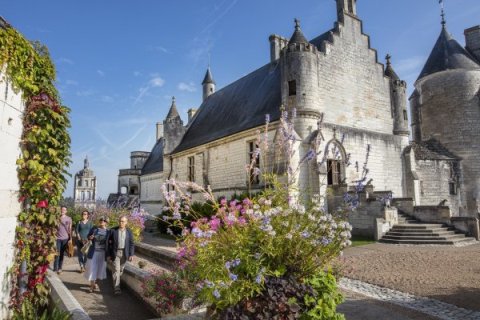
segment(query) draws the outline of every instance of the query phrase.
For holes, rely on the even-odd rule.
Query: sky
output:
[[[172,95],[176,97],[176,104],[185,124],[188,109],[198,107],[202,100],[202,81],[209,64],[218,90],[269,62],[270,53],[268,38],[273,33],[290,38],[294,29],[294,18],[298,18],[305,36],[312,39],[332,28],[336,18],[335,0],[327,0],[84,0],[80,1],[50,0],[0,0],[0,15],[28,39],[40,41],[48,47],[57,71],[57,84],[63,104],[71,109],[71,149],[73,162],[68,170],[72,175],[64,195],[73,196],[73,174],[83,168],[83,159],[88,155],[90,166],[97,176],[98,194],[101,198],[107,198],[109,193],[117,191],[118,169],[130,168],[130,151],[150,151],[155,142],[155,124],[164,120],[171,104]],[[383,63],[386,53],[392,54],[392,64],[397,74],[406,81],[410,92],[441,30],[439,0],[357,0],[357,14],[363,21],[364,33],[370,36],[371,47],[378,51],[379,61]],[[464,29],[480,24],[480,0],[445,0],[447,29],[460,44],[464,45]]]

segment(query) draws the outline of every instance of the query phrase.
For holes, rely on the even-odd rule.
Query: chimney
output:
[[[480,63],[480,25],[479,25],[469,28],[464,31],[466,44],[466,47],[469,52],[474,55],[474,56]]]
[[[163,127],[163,123],[157,122],[156,125],[156,137],[157,141],[163,137],[164,131]]]
[[[270,35],[269,39],[270,45],[270,54],[271,62],[273,62],[279,59],[281,50],[288,45],[288,39],[284,38],[280,36],[276,35],[272,34],[274,35]]]
[[[188,116],[188,123],[190,123],[197,111],[198,110],[194,108],[190,108],[187,112]]]

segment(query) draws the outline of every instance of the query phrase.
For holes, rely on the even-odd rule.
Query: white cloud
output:
[[[196,90],[195,83],[191,82],[187,83],[183,82],[180,82],[177,87],[178,89],[182,91],[195,92]]]
[[[165,53],[170,53],[168,52],[170,51],[165,48],[161,46],[156,46],[153,48],[157,51],[159,51]]]
[[[97,69],[97,74],[102,77],[103,77],[105,76],[105,72],[99,69],[98,71]]]
[[[84,97],[93,95],[95,93],[90,89],[86,90],[77,91],[76,94],[77,96]]]
[[[158,76],[153,78],[149,81],[149,85],[152,87],[162,87],[164,85],[165,81],[165,80]]]
[[[159,76],[157,76],[159,75],[155,73],[151,75],[152,77],[146,85],[146,86],[140,88],[138,94],[133,103],[133,106],[140,102],[142,98],[146,95],[149,90],[153,88],[158,88],[162,87],[165,83],[165,80]]]
[[[105,95],[101,97],[101,101],[105,103],[110,103],[114,102],[114,101],[113,97],[106,95]]]
[[[66,85],[76,85],[74,86],[78,85],[78,82],[74,80],[66,80]]]
[[[63,64],[68,64],[72,65],[75,63],[72,60],[64,57],[62,57],[58,59],[58,63]]]

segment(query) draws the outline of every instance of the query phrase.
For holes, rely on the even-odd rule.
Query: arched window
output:
[[[78,181],[78,186],[82,186],[82,181],[80,178]]]
[[[87,200],[91,200],[91,193],[89,190],[87,193]]]
[[[82,191],[81,196],[81,200],[84,201],[85,199],[85,193],[86,192]]]
[[[345,168],[346,154],[345,150],[340,141],[334,138],[327,143],[325,149],[326,162],[327,168],[327,185],[338,185],[343,183],[345,179]]]
[[[120,193],[123,194],[127,194],[128,190],[129,189],[125,186],[122,186],[120,189]]]
[[[87,180],[85,180],[85,186],[88,187],[89,185],[89,181]]]

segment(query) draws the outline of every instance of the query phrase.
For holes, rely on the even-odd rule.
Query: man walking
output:
[[[113,270],[112,274],[113,276],[114,294],[117,295],[121,294],[120,284],[120,280],[127,260],[132,262],[134,253],[134,247],[133,236],[131,232],[127,227],[128,220],[126,216],[121,216],[119,220],[119,226],[111,229],[110,235],[108,241],[110,250],[109,257],[113,263]]]
[[[61,215],[57,229],[56,238],[56,246],[57,254],[54,261],[54,267],[53,271],[59,274],[62,272],[62,268],[65,250],[66,250],[68,240],[71,238],[72,228],[72,220],[67,214],[67,209],[65,206],[61,206]]]

